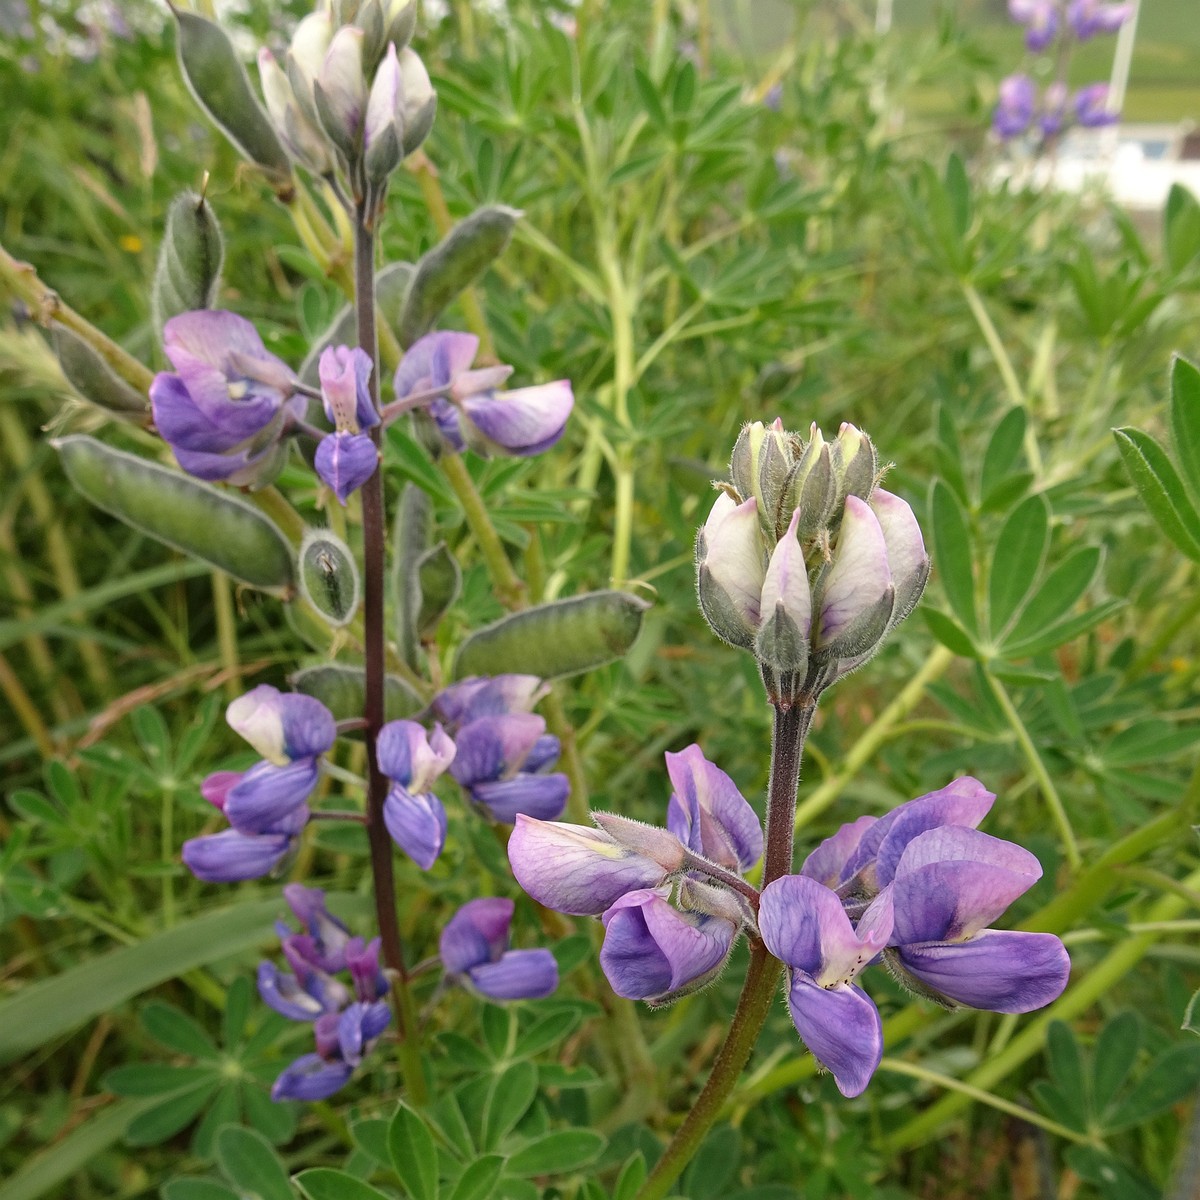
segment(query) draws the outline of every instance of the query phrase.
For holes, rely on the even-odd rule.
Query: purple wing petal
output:
[[[319,442],[314,458],[314,465],[318,475],[334,492],[340,502],[345,505],[349,496],[371,478],[378,466],[380,453],[368,434],[334,433],[326,436]]]
[[[883,1046],[881,1019],[874,1003],[858,986],[842,984],[829,988],[821,987],[800,971],[793,971],[788,1001],[793,1022],[801,1038],[817,1060],[830,1071],[840,1092],[850,1099],[864,1091],[881,1059]]]
[[[216,834],[189,840],[182,847],[182,860],[197,878],[207,882],[221,883],[238,882],[262,877],[270,873],[287,855],[292,841],[291,837],[281,834],[249,835],[230,829]]]
[[[1064,991],[1070,974],[1070,960],[1060,938],[1048,933],[986,930],[965,942],[902,946],[897,953],[903,967],[923,983],[952,1000],[975,1008],[1006,1013],[1025,1013],[1054,1001]]]
[[[857,972],[847,970],[866,952],[856,935],[837,895],[825,886],[806,876],[791,875],[772,882],[762,892],[759,915],[759,930],[769,951],[784,962],[804,972],[821,984],[836,982]],[[877,951],[872,948],[861,965]]]
[[[222,370],[231,350],[254,355],[267,355],[263,342],[256,329],[250,321],[231,311],[210,309],[185,312],[169,319],[163,326],[164,350],[173,363],[180,352]]]
[[[460,728],[456,736],[457,755],[450,767],[451,774],[462,786],[469,787],[481,782],[493,781],[519,768],[545,732],[545,720],[533,713],[507,713],[500,715],[479,718]]]
[[[879,819],[870,815],[864,815],[852,823],[844,824],[836,833],[819,844],[804,861],[800,873],[805,876],[814,879],[834,890],[849,877],[846,868],[850,864],[867,833]]]
[[[693,849],[725,865],[745,870],[759,860],[763,851],[763,833],[759,818],[728,775],[705,757],[698,745],[693,745],[676,754],[668,752],[665,756],[669,778],[692,827],[688,835],[694,840],[699,833],[699,845],[682,836],[676,829],[670,829]],[[733,851],[733,861],[722,861],[729,857],[721,852],[727,847]],[[669,811],[667,828],[671,828],[671,816]]]
[[[409,793],[397,784],[389,792],[384,804],[384,822],[393,841],[424,870],[430,869],[439,857],[444,845],[447,827],[446,811],[437,796],[431,793]]]
[[[444,968],[452,974],[461,974],[472,968],[491,961],[497,961],[507,948],[514,904],[509,898],[480,898],[464,904],[444,927],[439,943],[439,952]]]
[[[527,456],[539,453],[556,443],[562,435],[573,405],[573,397],[570,383],[564,379],[553,383],[505,392],[494,392],[463,399],[462,408],[467,418],[483,435],[490,447],[518,456]]]
[[[479,339],[473,334],[448,331],[427,334],[412,345],[405,354],[395,374],[394,381],[395,398],[400,401],[413,393],[449,385],[455,375],[469,367],[478,349]]]
[[[324,1099],[332,1095],[348,1082],[354,1070],[350,1064],[342,1062],[327,1062],[319,1054],[308,1054],[297,1059],[280,1074],[271,1090],[271,1098],[277,1102],[287,1100],[313,1101]]]
[[[472,798],[487,809],[494,820],[504,824],[514,824],[519,814],[552,822],[564,811],[570,788],[569,779],[563,772],[540,775],[520,773],[509,780],[478,783],[470,789]]]
[[[271,831],[304,805],[316,784],[319,774],[315,759],[307,758],[279,766],[263,761],[250,768],[238,783],[231,788],[226,799],[225,813],[233,828],[243,833],[259,834]]]
[[[514,712],[529,712],[548,689],[541,679],[533,675],[505,674],[491,677],[480,676],[464,679],[446,688],[435,697],[434,707],[439,716],[452,726],[461,726],[485,716],[496,716]]]
[[[558,983],[557,962],[547,949],[509,950],[498,961],[483,964],[469,971],[469,978],[476,989],[492,999],[501,1001],[543,998],[553,993]]]

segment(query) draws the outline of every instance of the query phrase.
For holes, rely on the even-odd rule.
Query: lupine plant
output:
[[[41,446],[2,403],[0,550],[23,538],[33,590],[4,562],[15,615],[0,622],[0,688],[23,733],[0,748],[17,785],[0,820],[0,928],[13,935],[0,997],[0,1061],[15,1063],[0,1109],[1,1199],[160,1192],[164,1200],[429,1198],[765,1200],[1021,1194],[1018,1164],[1036,1157],[1079,1200],[1148,1200],[1192,1179],[1182,1118],[1200,1074],[1191,970],[1197,794],[1175,763],[1196,745],[1189,564],[1197,558],[1197,371],[1184,356],[1171,368],[1171,454],[1155,435],[1163,365],[1197,320],[1200,207],[1173,192],[1160,253],[1119,216],[975,178],[984,115],[940,171],[941,141],[892,123],[909,76],[970,50],[941,28],[937,47],[871,40],[810,5],[759,78],[714,35],[716,6],[450,6],[368,0],[249,6],[217,23],[203,0],[168,16],[178,65],[134,30],[98,51],[123,90],[111,113],[45,58],[28,80],[32,106],[75,100],[107,133],[90,139],[65,120],[47,146],[19,120],[0,187],[29,266],[0,256],[19,326],[0,330],[0,374],[50,427]],[[1111,32],[1122,5],[1014,6],[1035,52]],[[1162,552],[1138,499],[1188,561]],[[52,328],[57,366],[29,325]]]

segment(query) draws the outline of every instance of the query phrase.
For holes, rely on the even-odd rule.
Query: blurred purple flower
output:
[[[199,478],[246,485],[264,480],[282,462],[283,450],[280,441],[291,417],[301,418],[306,408],[304,397],[295,395],[293,372],[279,359],[267,351],[252,324],[235,313],[221,310],[201,310],[173,316],[164,326],[164,349],[176,372],[156,374],[149,391],[155,425],[185,471]]]
[[[549,995],[557,988],[558,977],[557,964],[552,954],[546,949],[509,950],[513,902],[505,898],[480,898],[464,904],[444,927],[439,944],[439,953],[446,972],[489,999],[500,1001],[541,998]]]
[[[1120,119],[1119,114],[1108,109],[1109,86],[1103,83],[1095,83],[1081,88],[1074,94],[1073,103],[1076,121],[1083,127],[1104,127],[1115,123]]]
[[[1056,38],[1059,26],[1059,7],[1056,0],[1009,0],[1008,9],[1010,16],[1026,28],[1025,41],[1027,48],[1034,53],[1040,53],[1049,47]]]
[[[1134,7],[1132,3],[1106,3],[1101,0],[1071,0],[1067,7],[1067,20],[1076,38],[1082,41],[1096,36],[1116,33],[1132,15]]]
[[[1036,101],[1036,86],[1031,78],[1024,74],[1013,74],[1000,82],[998,101],[993,117],[993,128],[996,134],[1003,139],[1017,137],[1028,129],[1033,119]]]

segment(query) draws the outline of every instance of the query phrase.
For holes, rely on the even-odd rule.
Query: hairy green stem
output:
[[[378,466],[361,490],[362,502],[364,574],[365,737],[368,765],[367,824],[376,915],[381,938],[382,955],[390,977],[399,1038],[399,1057],[411,1100],[423,1106],[428,1099],[397,913],[392,841],[384,823],[383,810],[389,784],[378,764],[376,746],[378,735],[385,722],[385,686],[386,654],[384,598],[386,579],[385,513],[382,469]],[[374,241],[369,212],[364,204],[358,209],[355,233],[355,304],[358,345],[371,359],[370,399],[376,411],[380,410],[375,302]],[[380,443],[381,425],[376,423],[370,434],[377,447]]]
[[[769,954],[760,939],[751,941],[749,968],[728,1034],[701,1093],[638,1194],[637,1200],[662,1200],[702,1144],[739,1079],[762,1030],[777,990],[783,964]],[[791,872],[796,800],[803,746],[814,712],[814,705],[775,709],[770,780],[768,787],[763,886]]]

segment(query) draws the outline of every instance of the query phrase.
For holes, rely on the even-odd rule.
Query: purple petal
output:
[[[271,444],[256,456],[244,451],[225,454],[194,452],[177,445],[172,447],[175,458],[181,469],[194,477],[211,482],[223,481],[235,486],[246,486],[272,474],[276,465],[283,460],[277,456],[287,448]]]
[[[518,813],[508,847],[510,863],[518,883],[535,900],[558,911],[579,915],[600,915],[620,897],[631,890],[658,886],[667,874],[659,865],[624,850],[606,835],[595,829],[576,825],[540,821]]]
[[[353,1066],[343,1062],[327,1062],[317,1054],[308,1054],[297,1059],[282,1072],[272,1087],[271,1098],[277,1102],[287,1100],[315,1101],[324,1099],[332,1095],[348,1082],[353,1072]]]
[[[825,886],[806,876],[791,874],[773,882],[762,891],[759,915],[759,929],[764,942],[771,953],[790,966],[801,970],[822,986],[844,983],[855,977],[887,943],[891,922],[872,923],[869,936],[862,939],[856,934],[838,896]]]
[[[377,937],[365,945],[360,937],[350,938],[345,948],[345,961],[353,981],[355,994],[359,1000],[373,1001],[386,996],[389,990],[389,984],[379,965],[381,939]]]
[[[760,611],[764,621],[780,607],[798,628],[803,637],[808,638],[812,622],[812,600],[806,562],[796,532],[801,513],[795,509],[786,533],[776,544],[771,554],[764,579],[760,602]]]
[[[327,972],[338,972],[346,968],[346,951],[353,940],[345,924],[327,910],[324,889],[306,887],[298,882],[284,886],[283,895],[296,918],[307,932],[309,940],[305,947],[307,960],[320,970]]]
[[[388,723],[380,731],[377,743],[377,759],[380,770],[392,780],[411,792],[427,792],[432,784],[446,769],[455,758],[456,746],[437,725],[431,738],[419,723],[408,720],[397,720]]]
[[[821,605],[815,640],[821,646],[837,645],[879,606],[892,584],[886,544],[879,522],[867,503],[855,496],[848,495],[832,564],[821,594]]]
[[[377,69],[369,94],[366,112],[364,134],[364,148],[369,149],[383,136],[397,127],[397,116],[402,114],[403,86],[395,44],[389,43],[385,57]]]
[[[394,376],[395,400],[403,400],[413,393],[448,387],[456,375],[469,368],[478,349],[479,339],[473,334],[445,331],[427,334],[412,345],[406,352]]]
[[[660,889],[646,889],[628,893],[616,901],[602,916],[606,931],[599,962],[615,993],[626,998],[656,1000],[703,980],[717,971],[727,958],[737,929],[733,922],[717,917],[681,913],[672,907]]]
[[[378,423],[379,419],[370,397],[368,385],[372,367],[370,357],[360,348],[343,346],[326,346],[321,354],[317,365],[325,414],[338,432],[357,433]]]
[[[990,809],[995,798],[978,780],[964,775],[943,788],[899,805],[865,832],[857,850],[845,870],[846,879],[863,871],[869,882],[881,888],[891,880],[900,857],[908,843],[922,832],[945,825],[977,826]]]
[[[541,452],[555,444],[561,437],[573,406],[573,396],[569,381],[561,380],[539,386],[469,397],[462,401],[462,410],[467,418],[486,440],[483,449],[500,451],[519,456],[530,456]]]
[[[169,319],[163,327],[164,350],[174,365],[179,352],[223,371],[230,352],[237,351],[252,355],[267,355],[261,336],[252,323],[238,314],[225,310],[206,309],[182,313]]]
[[[397,784],[389,792],[384,804],[384,821],[389,834],[399,847],[424,870],[430,869],[439,857],[444,845],[447,827],[445,810],[440,800],[432,793],[409,793]]]
[[[457,753],[449,771],[462,786],[471,787],[481,782],[493,781],[518,770],[545,732],[545,719],[533,713],[508,713],[503,715],[480,718],[460,728],[456,736]]]
[[[244,772],[226,771],[218,771],[210,774],[202,782],[200,786],[201,795],[216,808],[224,812],[230,790],[243,778]]]
[[[794,971],[788,998],[789,1010],[798,1033],[815,1058],[832,1073],[839,1091],[848,1098],[858,1096],[864,1091],[881,1059],[883,1046],[881,1018],[875,1005],[859,987],[843,983],[831,988],[821,987],[800,971]]]
[[[185,841],[182,850],[182,857],[185,864],[197,878],[207,882],[222,883],[236,882],[259,878],[269,874],[287,855],[292,843],[291,836],[279,834],[247,835],[229,828],[219,833]]]
[[[289,1019],[300,1021],[313,1021],[329,1009],[320,997],[301,985],[297,978],[293,975],[280,972],[273,962],[265,961],[260,963],[257,974],[257,984],[260,997],[270,1007]]]
[[[540,678],[531,675],[506,674],[490,677],[471,677],[451,685],[438,694],[433,703],[434,710],[451,726],[461,726],[483,717],[530,711],[541,697],[549,690]]]
[[[268,762],[259,762],[249,769],[227,795],[225,813],[234,829],[244,833],[258,834],[276,831],[278,826],[294,816],[304,805],[316,785],[319,774],[315,758],[296,760],[284,766],[276,766]]]
[[[964,942],[900,947],[898,956],[905,969],[923,983],[952,1000],[983,1010],[1010,1013],[1023,1013],[1037,1009],[1056,999],[1064,991],[1070,974],[1070,960],[1059,937],[1046,933],[986,930]]]
[[[318,445],[314,458],[314,465],[318,475],[334,492],[344,506],[350,495],[368,481],[377,470],[380,453],[369,435],[341,432],[325,436]]]
[[[487,809],[493,820],[503,824],[514,824],[519,814],[547,821],[555,820],[564,810],[570,789],[569,778],[561,772],[543,775],[520,773],[511,779],[474,784],[470,789],[472,799]]]
[[[852,823],[844,824],[835,834],[821,842],[804,861],[800,873],[817,881],[834,890],[849,877],[846,869],[854,857],[868,831],[879,819],[870,815],[864,815]]]
[[[502,1001],[543,998],[553,993],[558,985],[558,967],[553,955],[547,949],[509,950],[497,961],[482,964],[469,970],[469,979],[476,990],[494,1000]]]
[[[226,710],[226,718],[231,728],[246,740],[263,758],[277,766],[303,758],[311,758],[330,750],[336,738],[336,725],[332,714],[318,699],[299,693],[283,693],[269,685],[261,685],[232,702]]]
[[[253,417],[247,430],[228,422],[220,424],[197,406],[180,376],[168,373],[159,373],[151,383],[149,394],[155,425],[161,437],[172,446],[207,453],[224,454],[255,434],[273,418],[276,410],[271,406]],[[244,420],[249,413],[236,411],[232,414]]]
[[[899,497],[876,487],[871,496],[870,507],[878,521],[884,537],[889,565],[896,593],[896,610],[902,616],[911,611],[920,595],[929,572],[929,558],[926,552],[920,527],[909,505]]]
[[[524,760],[522,770],[528,773],[537,772],[554,765],[560,756],[561,752],[561,745],[559,740],[555,735],[546,734],[538,738]]]
[[[691,849],[727,867],[746,871],[763,855],[763,833],[759,818],[728,775],[705,757],[699,745],[692,745],[679,753],[665,753],[668,774],[675,792],[669,805],[667,828]]]
[[[439,943],[439,953],[446,970],[453,974],[460,974],[481,964],[498,960],[508,947],[514,904],[510,899],[497,897],[472,900],[461,907],[443,929]]]

